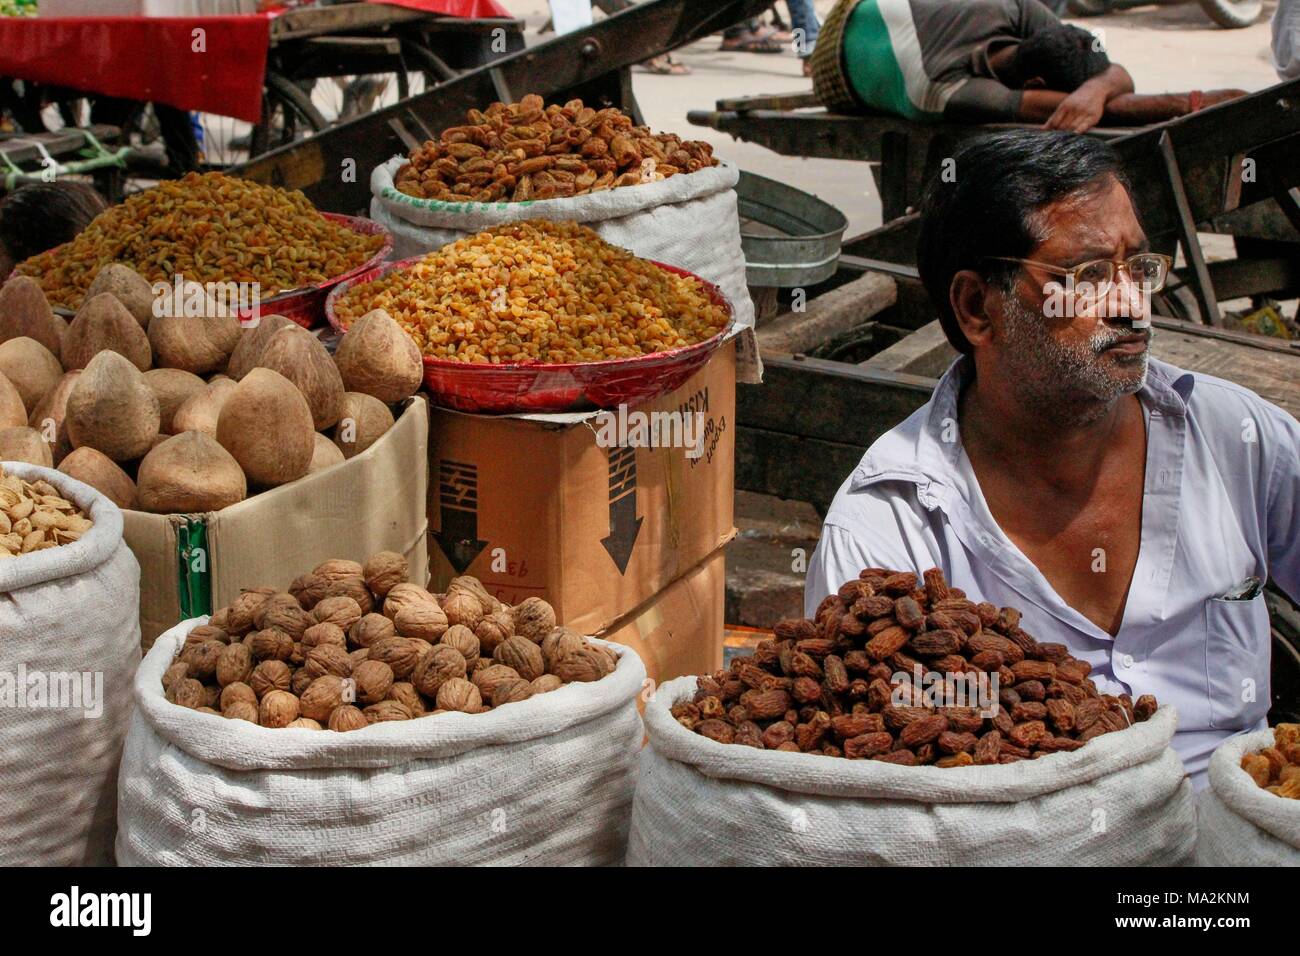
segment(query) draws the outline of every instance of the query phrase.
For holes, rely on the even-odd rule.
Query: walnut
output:
[[[284,727],[299,717],[299,698],[286,691],[280,690],[273,690],[266,694],[261,701],[259,711],[259,722],[263,727],[279,728]]]
[[[353,670],[361,663],[367,660],[369,656],[369,649],[362,647],[349,652],[349,657],[352,662]]]
[[[292,651],[288,661],[291,667],[295,668],[300,667],[305,659],[305,656],[308,649],[300,642],[293,642]]]
[[[218,641],[209,641],[202,644],[183,647],[178,659],[188,665],[188,676],[199,681],[210,679],[215,673],[217,662],[221,654],[229,646]]]
[[[375,601],[361,576],[357,575],[333,582],[326,590],[326,598],[340,596],[352,598],[357,604],[362,614],[369,613],[375,609]]]
[[[530,682],[525,680],[516,678],[503,680],[495,685],[491,700],[493,706],[498,707],[506,704],[525,700],[531,697],[533,693]]]
[[[449,592],[442,605],[442,609],[447,619],[450,624],[460,624],[473,629],[484,616],[482,606],[477,597],[473,594],[463,591]]]
[[[373,704],[385,699],[394,682],[394,675],[390,666],[384,662],[367,660],[356,666],[351,676],[355,682],[357,699],[365,704]]]
[[[448,628],[448,619],[440,608],[433,604],[418,604],[400,609],[392,621],[397,633],[407,637],[419,638],[431,643],[437,642]]]
[[[285,662],[278,660],[268,660],[260,663],[254,668],[248,684],[259,700],[272,690],[291,691],[292,670]]]
[[[352,662],[347,652],[336,644],[326,644],[312,648],[308,653],[302,668],[316,678],[330,674],[341,677],[347,677],[351,675],[352,669]]]
[[[599,681],[609,672],[609,663],[607,658],[590,644],[568,655],[558,662],[553,673],[566,683]]]
[[[287,661],[292,657],[295,642],[288,634],[276,628],[268,628],[263,630],[252,632],[247,644],[254,659],[261,661],[270,660]]]
[[[386,663],[393,671],[396,678],[405,680],[413,672],[419,659],[419,648],[415,645],[426,643],[419,640],[396,636],[377,641],[370,646],[368,660]]]
[[[196,708],[196,712],[210,714],[216,716],[222,716],[219,711],[209,706],[203,706]]]
[[[489,592],[479,579],[467,575],[454,578],[448,585],[447,591],[449,595],[455,592],[469,593],[479,600],[483,615],[495,613],[505,608],[504,604]]]
[[[549,692],[558,689],[563,686],[563,682],[559,677],[548,673],[533,680],[530,684],[533,695]]]
[[[414,717],[422,716],[425,712],[425,707],[423,699],[411,683],[407,682],[394,682],[390,688],[385,698],[397,701],[407,707]]]
[[[230,611],[228,607],[217,609],[210,617],[209,624],[226,632],[229,621]]]
[[[545,673],[545,664],[540,647],[523,637],[515,636],[507,639],[497,646],[493,653],[493,659],[497,662],[513,668],[523,680],[530,681]]]
[[[259,606],[253,617],[253,624],[259,630],[274,627],[284,632],[295,640],[300,640],[305,630],[313,624],[314,620],[309,613],[302,609],[296,598],[286,592],[276,594],[266,598]]]
[[[405,557],[395,552],[386,551],[373,554],[364,565],[362,575],[367,586],[375,597],[382,600],[394,586],[406,582],[409,575],[409,566]]]
[[[300,696],[301,715],[320,721],[327,719],[332,711],[343,704],[351,702],[345,698],[350,695],[350,689],[345,687],[344,679],[335,675],[326,675],[314,679]]]
[[[440,638],[439,643],[453,648],[464,657],[469,667],[473,666],[480,660],[480,641],[474,633],[462,625],[455,625],[447,629]]]
[[[482,696],[486,699],[491,699],[497,685],[501,681],[520,679],[520,675],[511,667],[500,664],[493,664],[476,671],[471,677],[472,682],[478,687]]]
[[[172,694],[174,703],[180,706],[195,709],[204,705],[204,687],[196,678],[185,678],[173,684]]]
[[[232,644],[225,647],[218,657],[215,669],[216,680],[222,687],[233,682],[246,682],[253,669],[253,657],[247,646],[240,644]]]
[[[430,698],[434,698],[442,684],[453,678],[464,678],[466,674],[466,660],[455,648],[440,644],[432,646],[431,651],[419,665],[411,676],[411,682],[420,693]]]
[[[183,679],[188,676],[188,664],[179,660],[170,665],[162,677],[162,683],[165,690],[170,688],[174,682]]]
[[[333,623],[346,632],[361,619],[362,613],[360,605],[352,598],[340,595],[324,597],[315,607],[312,613],[317,623]]]
[[[530,597],[512,609],[515,633],[525,637],[537,644],[541,644],[556,626],[556,616],[554,610],[550,604],[538,597]]]
[[[415,605],[432,605],[438,608],[438,603],[436,599],[428,590],[411,583],[404,583],[394,586],[385,597],[383,605],[383,615],[392,620],[402,609]]]
[[[215,624],[233,637],[242,636],[254,628],[256,613],[270,596],[261,589],[243,591],[225,610],[225,614],[221,622]],[[215,618],[208,623],[215,623]]]
[[[365,649],[376,641],[388,637],[392,637],[396,634],[396,630],[391,620],[383,615],[376,613],[368,613],[358,620],[351,628],[348,633],[348,639],[352,644]]]
[[[222,716],[228,719],[237,720],[244,720],[256,724],[260,722],[259,706],[244,700],[237,700],[227,708],[223,709]]]
[[[302,640],[304,659],[307,653],[314,647],[330,644],[337,646],[341,649],[346,650],[346,637],[343,630],[336,624],[329,622],[325,622],[311,625],[302,635]]]
[[[474,632],[479,641],[482,653],[491,654],[505,640],[515,634],[515,625],[512,615],[506,609],[483,617],[474,628]]]
[[[236,682],[227,685],[222,689],[219,701],[220,708],[223,712],[236,702],[241,701],[252,704],[256,707],[259,701],[259,696],[253,687],[246,683]]]
[[[216,685],[204,685],[202,701],[202,707],[212,708],[216,708],[219,704],[222,688]]]
[[[363,714],[365,719],[371,724],[388,721],[413,719],[410,712],[401,702],[390,700],[384,700],[364,708]]]
[[[309,572],[299,577],[290,585],[289,593],[294,596],[305,611],[312,611],[318,602],[324,598],[329,587],[332,582],[327,578]]]
[[[323,729],[320,723],[309,718],[300,717],[287,724],[287,729],[301,729],[314,730],[318,731]]]
[[[306,690],[315,679],[311,674],[304,669],[300,668],[292,675],[290,689],[296,696],[301,697]]]
[[[437,691],[436,704],[439,709],[460,711],[467,713],[477,713],[482,706],[480,691],[473,683],[461,677],[455,677],[444,682]]]
[[[547,671],[553,674],[557,663],[570,654],[586,646],[587,642],[582,636],[566,627],[557,627],[551,631],[541,643],[541,648]]]
[[[202,643],[212,640],[227,644],[231,641],[230,636],[223,630],[210,624],[197,626],[188,633],[183,646]]]
[[[325,561],[312,570],[312,573],[328,580],[331,584],[343,580],[354,577],[359,578],[363,575],[362,565],[354,561],[338,559]]]
[[[368,726],[368,722],[361,710],[351,705],[340,705],[328,715],[327,723],[329,730],[339,732],[358,730]]]

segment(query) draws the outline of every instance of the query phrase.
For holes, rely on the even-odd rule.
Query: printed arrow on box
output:
[[[611,448],[609,455],[609,523],[610,533],[601,542],[616,565],[621,575],[625,574],[643,519],[637,516],[635,447]]]
[[[477,537],[477,465],[443,459],[439,466],[439,504],[441,528],[432,535],[457,574],[463,574],[489,543]]]

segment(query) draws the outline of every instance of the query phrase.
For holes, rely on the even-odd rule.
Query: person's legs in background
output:
[[[795,33],[795,49],[803,64],[804,75],[811,75],[810,60],[820,29],[820,25],[812,0],[785,0],[790,14],[791,23]]]

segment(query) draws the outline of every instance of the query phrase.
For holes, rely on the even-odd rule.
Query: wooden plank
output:
[[[16,164],[41,160],[41,152],[34,143],[39,143],[52,155],[57,157],[75,153],[88,144],[81,130],[76,128],[38,134],[10,133],[0,134],[0,151]],[[103,143],[115,141],[119,134],[117,127],[99,124],[89,127],[92,134]]]
[[[361,3],[349,3],[332,6],[311,7],[288,11],[273,19],[271,23],[271,45],[291,40],[354,31],[381,29],[403,24],[440,19],[463,19],[459,18],[444,18],[437,14],[381,4]]]
[[[867,321],[897,300],[896,280],[880,273],[870,272],[811,300],[803,311],[786,313],[758,329],[757,336],[760,349],[774,352],[803,353]]]
[[[1213,285],[1199,241],[1194,220],[1177,158],[1169,134],[1165,131],[1158,140],[1169,200],[1176,212],[1179,241],[1191,269],[1191,283],[1199,308],[1201,320],[1213,326],[1221,326],[1222,320]]]
[[[823,509],[829,505],[842,482],[858,464],[867,446],[840,442],[830,442],[742,425],[737,426],[735,458],[735,485],[738,490],[777,496],[781,498],[809,502]]]

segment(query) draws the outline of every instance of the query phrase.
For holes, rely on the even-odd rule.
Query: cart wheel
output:
[[[330,125],[313,104],[309,93],[290,80],[276,73],[267,72],[265,79],[264,107],[262,121],[252,129],[249,159],[304,137],[308,133],[321,131]]]
[[[1222,27],[1232,29],[1248,27],[1258,19],[1262,11],[1262,0],[1200,0],[1200,4],[1209,17]]]
[[[1070,15],[1084,17],[1102,15],[1109,12],[1114,4],[1113,0],[1067,0],[1066,9]]]

